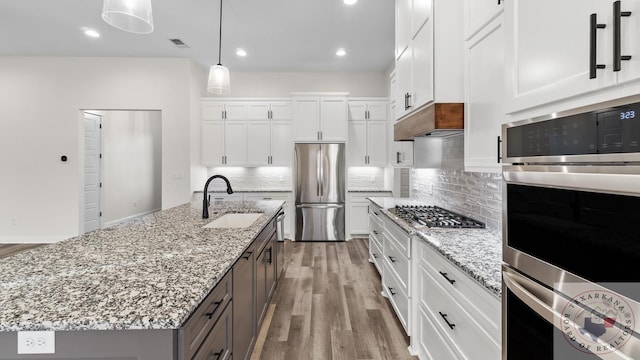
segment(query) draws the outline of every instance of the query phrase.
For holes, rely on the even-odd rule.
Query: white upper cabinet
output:
[[[630,60],[621,61],[620,71],[617,73],[618,79],[618,83],[621,84],[640,79],[640,1],[636,0],[622,0],[620,3],[620,8],[622,12],[631,12],[630,16],[622,17],[620,21],[620,55],[623,56],[625,55],[632,56]]]
[[[267,166],[271,165],[282,166],[290,166],[292,163],[291,155],[293,150],[292,145],[291,101],[278,101],[276,102],[248,102],[248,155],[247,166]]]
[[[292,140],[291,102],[287,100],[277,101],[256,101],[249,99],[240,98],[223,100],[211,99],[202,99],[201,103],[202,111],[202,164],[206,166],[219,166],[223,165],[242,166],[267,166],[271,165],[288,166],[292,165]]]
[[[309,96],[294,96],[293,104],[294,141],[322,141],[326,142],[347,140],[347,112],[346,93],[345,95]]]
[[[347,144],[349,160],[349,166],[374,166],[383,167],[387,165],[387,140],[388,134],[387,121],[387,99],[381,100],[370,99],[366,100],[350,100],[348,104],[349,110],[348,140]]]
[[[468,40],[485,26],[503,11],[504,0],[465,0],[465,39]]]
[[[392,156],[390,160],[392,166],[397,167],[412,167],[414,163],[414,141],[394,141],[391,145]]]
[[[396,0],[396,40],[395,53],[397,57],[408,47],[412,36],[412,0]]]
[[[464,160],[465,171],[494,172],[501,172],[501,164],[498,159],[499,149],[499,143],[498,138],[501,134],[501,125],[505,121],[504,104],[504,34],[503,17],[499,16],[492,21],[466,43],[465,52],[466,69],[465,74],[465,89]]]
[[[463,84],[463,32],[464,13],[462,0],[413,0],[408,4],[402,0],[397,0],[396,5],[397,22],[395,82],[395,120],[399,119],[433,102],[462,102],[464,97]],[[403,36],[406,31],[407,23],[401,22],[408,17],[410,38],[406,42]],[[409,9],[409,16],[404,13]]]
[[[612,3],[608,0],[539,0],[535,1],[517,0],[505,1],[505,19],[506,51],[505,56],[507,75],[506,112],[511,113],[612,86],[616,83],[612,69],[613,61]],[[593,28],[591,23],[593,13],[597,24],[606,26]],[[590,47],[592,34],[595,34],[594,49]],[[637,31],[626,36],[633,36],[638,41]],[[622,22],[626,22],[629,18],[623,18]]]

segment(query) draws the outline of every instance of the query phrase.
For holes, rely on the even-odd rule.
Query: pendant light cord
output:
[[[221,48],[222,30],[222,0],[220,0],[220,18],[219,37],[219,60],[217,65],[221,65]]]

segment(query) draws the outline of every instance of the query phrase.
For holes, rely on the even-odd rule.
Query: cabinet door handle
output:
[[[621,17],[629,17],[632,13],[629,11],[621,11],[621,1],[619,0],[614,2],[613,3],[613,13],[614,41],[613,50],[614,52],[613,71],[616,72],[621,70],[621,62],[630,60],[632,57],[629,55],[621,55]]]
[[[372,253],[373,257],[377,259],[378,258],[378,254],[374,253]]]
[[[444,277],[449,283],[453,285],[455,282],[455,280],[449,278],[447,273],[445,273],[441,271],[439,271],[440,275]]]
[[[411,99],[412,95],[409,93],[407,93],[407,109],[410,109],[412,107],[411,103]]]
[[[396,154],[396,158],[397,164],[400,164],[401,162],[400,158],[401,154],[401,152],[397,152]]]
[[[502,158],[500,149],[502,140],[501,141],[501,136],[498,136],[497,139],[497,163],[500,163]]]
[[[404,110],[406,111],[408,108],[408,95],[410,94],[406,93],[405,92],[404,99],[405,103],[404,104]]]
[[[388,257],[392,263],[393,263],[397,262],[396,258],[392,256],[388,256]]]
[[[590,74],[589,76],[591,80],[597,77],[596,70],[599,69],[604,69],[606,66],[603,64],[597,64],[597,29],[602,29],[606,28],[606,24],[597,24],[597,14],[594,13],[590,15]]]
[[[210,355],[209,360],[219,360],[221,357],[225,352],[224,348],[217,352],[212,355]]]
[[[378,231],[374,230],[373,229],[373,233],[377,235],[379,234]]]
[[[267,261],[268,264],[271,264],[272,262],[272,248],[268,248],[266,251],[268,252],[269,256],[266,261]]]
[[[215,306],[213,310],[211,312],[204,314],[210,319],[212,319],[212,317],[221,304],[222,304],[223,300],[218,301],[214,302]]]
[[[388,289],[391,295],[393,296],[397,295],[397,292],[394,291],[394,288],[390,287],[388,287]]]
[[[449,329],[454,329],[455,325],[454,323],[450,323],[447,318],[447,314],[443,314],[443,313],[439,311],[440,316],[444,319],[445,323],[451,328]]]
[[[248,260],[253,253],[253,251],[249,251],[243,255],[242,258],[246,260]]]
[[[498,2],[498,5],[501,5],[501,0],[498,0],[497,4]]]

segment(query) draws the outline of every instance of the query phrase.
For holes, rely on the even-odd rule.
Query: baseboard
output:
[[[70,236],[56,237],[19,237],[21,236],[13,237],[0,237],[0,244],[35,244],[54,243],[62,241],[75,236],[71,235]]]
[[[107,222],[103,224],[103,228],[107,228],[127,221],[157,212],[161,210],[160,208],[156,209],[136,214],[123,218]]]

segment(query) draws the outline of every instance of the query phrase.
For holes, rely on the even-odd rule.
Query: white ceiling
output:
[[[394,35],[394,2],[390,0],[360,0],[353,6],[345,5],[342,0],[223,0],[222,64],[234,71],[384,71],[392,64]],[[125,32],[112,27],[101,19],[102,0],[0,0],[0,55],[39,56],[74,56],[179,57],[188,58],[205,67],[216,64],[218,55],[219,0],[152,0],[155,30],[151,34],[141,35]],[[95,40],[84,35],[84,28],[93,28],[102,34]],[[169,38],[179,38],[188,45],[189,49],[178,49]],[[236,57],[235,50],[241,46],[249,54],[244,58]],[[334,54],[338,48],[344,48],[348,54],[340,59]]]

